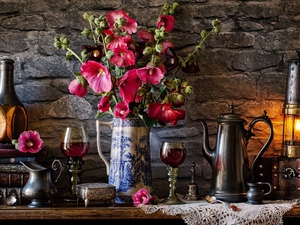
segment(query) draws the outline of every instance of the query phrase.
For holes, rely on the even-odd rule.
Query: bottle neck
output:
[[[10,59],[2,59],[4,60],[0,60],[0,104],[5,105],[16,105],[23,106],[16,93],[14,85],[14,61]]]

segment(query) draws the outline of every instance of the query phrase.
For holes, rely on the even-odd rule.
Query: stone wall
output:
[[[251,1],[237,0],[180,0],[180,9],[176,16],[175,30],[170,37],[180,54],[189,52],[199,39],[199,30],[211,28],[211,20],[217,18],[222,22],[221,33],[212,37],[205,45],[199,55],[200,73],[184,77],[194,86],[195,92],[189,97],[185,108],[187,112],[186,118],[175,127],[161,128],[152,128],[151,143],[154,193],[162,197],[168,195],[168,185],[166,167],[159,159],[159,150],[162,140],[173,139],[189,142],[187,157],[181,168],[178,181],[178,192],[184,194],[190,179],[190,163],[196,162],[196,180],[202,196],[208,193],[210,183],[211,169],[201,150],[202,142],[202,129],[196,119],[203,119],[207,120],[210,136],[210,146],[214,147],[217,128],[216,120],[220,114],[228,112],[228,105],[234,103],[235,112],[241,114],[249,123],[256,117],[262,115],[265,109],[273,124],[275,136],[267,152],[280,154],[282,137],[282,110],[285,93],[287,60],[298,57],[296,50],[300,50],[300,2],[296,0],[255,0]],[[73,49],[80,51],[80,46],[87,41],[79,32],[88,25],[82,18],[84,12],[100,15],[108,11],[121,8],[130,13],[140,26],[152,26],[165,1],[161,0],[150,1],[146,0],[116,0],[112,1],[102,0],[0,0],[0,58],[10,58],[15,60],[15,85],[17,93],[27,110],[29,119],[29,129],[38,131],[42,136],[47,153],[46,164],[56,158],[67,161],[60,150],[60,137],[65,126],[76,123],[85,125],[89,132],[91,147],[89,154],[84,157],[83,171],[80,182],[107,182],[105,166],[98,155],[96,147],[95,114],[98,100],[91,93],[85,98],[79,98],[68,93],[68,84],[73,78],[72,72],[78,71],[79,65],[76,60],[65,61],[65,52],[57,50],[53,47],[53,36],[66,36],[71,40]],[[257,124],[254,129],[255,137],[251,138],[247,150],[251,159],[258,152],[268,135],[268,129],[262,124]],[[103,150],[108,158],[110,146],[110,130],[103,129],[101,141]],[[63,178],[57,185],[61,193],[68,191],[68,182],[69,176],[66,169]]]

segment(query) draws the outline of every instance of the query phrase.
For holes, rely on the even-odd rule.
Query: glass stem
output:
[[[71,176],[70,180],[71,188],[71,193],[72,195],[76,195],[76,185],[80,183],[80,179],[81,171],[82,173],[81,167],[84,162],[81,158],[70,157],[67,163],[69,165],[69,169],[68,171]]]
[[[169,195],[168,199],[177,199],[176,190],[176,185],[178,173],[179,168],[178,167],[174,167],[168,166],[167,168],[168,172],[169,190]]]

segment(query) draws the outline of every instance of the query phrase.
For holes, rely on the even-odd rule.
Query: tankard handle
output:
[[[55,171],[59,169],[59,173],[56,178],[54,182],[57,183],[61,177],[63,170],[63,166],[60,160],[56,159],[52,162],[52,169]],[[59,166],[60,167],[57,167],[57,163]]]
[[[263,115],[256,118],[251,122],[249,126],[248,131],[246,138],[248,140],[251,136],[255,136],[254,135],[251,131],[254,125],[258,122],[263,122],[267,124],[270,130],[270,133],[268,139],[261,149],[258,153],[253,162],[251,168],[251,177],[253,181],[255,180],[254,173],[253,174],[254,167],[258,160],[264,153],[267,149],[271,143],[273,139],[274,135],[273,126],[271,121],[267,115],[267,111],[266,113],[265,109]]]
[[[99,120],[96,120],[96,124],[97,138],[97,145],[98,153],[101,159],[102,159],[106,166],[107,175],[109,176],[110,166],[109,162],[105,157],[103,154],[101,147],[100,138],[101,125],[102,126],[108,126],[112,131],[113,127],[113,121],[108,122],[104,122]]]

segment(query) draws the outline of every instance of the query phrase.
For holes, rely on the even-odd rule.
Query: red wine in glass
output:
[[[177,167],[182,164],[185,160],[186,156],[186,148],[184,143],[180,142],[173,142],[175,143],[168,142],[164,142],[161,149],[160,154],[160,158],[163,163],[172,167]]]
[[[176,194],[176,185],[179,168],[179,164],[180,166],[184,161],[186,157],[186,144],[182,142],[163,142],[160,151],[160,157],[161,161],[165,164],[169,166],[167,168],[169,180],[168,178],[169,184],[169,196],[164,200],[160,203],[167,204],[184,204],[184,202],[179,199]]]
[[[63,154],[68,157],[67,163],[69,167],[68,171],[71,177],[70,178],[71,193],[63,198],[64,201],[77,201],[76,189],[76,185],[80,183],[81,166],[84,162],[82,158],[88,153],[89,149],[89,138],[85,129],[83,126],[73,126],[71,127],[66,127],[63,132],[60,144],[60,147]]]
[[[81,157],[85,156],[88,153],[89,149],[89,142],[61,142],[61,150],[64,155],[68,157]]]

